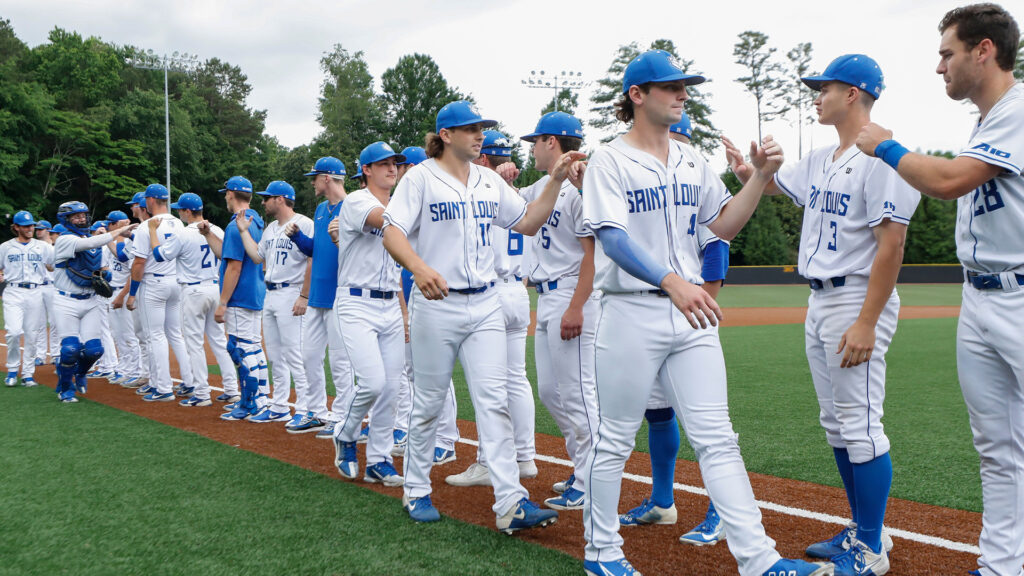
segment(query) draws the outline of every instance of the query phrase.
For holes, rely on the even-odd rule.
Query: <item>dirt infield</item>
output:
[[[282,425],[220,421],[220,406],[186,409],[170,403],[145,403],[131,391],[93,379],[87,398],[104,404],[195,433],[238,448],[284,461],[343,481],[333,467],[333,443],[306,435],[286,434]],[[736,574],[736,565],[726,546],[698,548],[678,544],[677,537],[701,521],[708,501],[705,497],[676,491],[676,504],[680,517],[678,525],[636,528],[624,531],[626,554],[638,569],[647,574],[687,573],[708,575]],[[981,526],[981,515],[891,498],[887,518],[890,527],[965,543],[975,543]],[[492,491],[489,487],[455,488],[444,483],[444,476],[460,472],[474,459],[475,448],[460,443],[457,461],[434,470],[434,501],[443,515],[489,527],[494,526]],[[751,473],[755,493],[760,500],[809,511],[843,516],[847,509],[845,493],[840,489]],[[976,567],[974,555],[898,538],[891,558],[893,575],[957,574]],[[766,511],[762,514],[768,534],[777,541],[779,550],[784,556],[800,557],[806,544],[829,537],[839,528],[834,524],[801,518],[779,512]],[[582,512],[562,512],[557,525],[516,536],[535,543],[582,558]],[[570,470],[562,465],[538,461],[539,477],[522,482],[536,502],[553,495],[549,486],[567,476]],[[638,504],[649,493],[649,486],[627,480],[623,483],[622,510]],[[546,435],[537,435],[537,453],[565,459],[564,440]],[[694,486],[702,486],[697,464],[681,460],[677,464],[676,482]],[[647,455],[635,453],[628,463],[626,471],[645,476],[651,475]],[[402,489],[360,483],[363,487],[394,497],[398,507]],[[56,383],[52,365],[38,369],[38,381],[51,387]],[[460,429],[465,438],[475,438],[474,423],[459,421]]]

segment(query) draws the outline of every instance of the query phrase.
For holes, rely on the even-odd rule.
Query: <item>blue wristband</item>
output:
[[[130,283],[129,296],[136,296],[138,290],[142,282],[132,279]]]
[[[882,142],[876,147],[874,153],[880,159],[895,170],[898,170],[899,161],[910,151],[896,141],[891,139]]]

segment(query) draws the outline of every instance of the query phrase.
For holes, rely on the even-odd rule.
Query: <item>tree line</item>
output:
[[[142,47],[117,45],[56,27],[45,43],[31,48],[18,38],[9,20],[0,22],[0,219],[22,209],[52,221],[58,205],[72,199],[86,201],[96,218],[118,208],[150,182],[164,182],[165,146],[163,72],[131,67],[128,60],[148,54]],[[316,112],[321,131],[308,143],[288,149],[266,132],[266,112],[246,104],[253,87],[240,67],[212,57],[187,70],[168,72],[172,193],[195,192],[203,198],[209,219],[224,222],[228,216],[218,188],[231,175],[242,174],[261,186],[274,179],[287,179],[298,190],[297,210],[311,214],[316,204],[311,184],[299,176],[321,155],[341,157],[352,176],[360,150],[369,142],[383,139],[397,148],[423,144],[424,134],[433,130],[436,110],[451,100],[474,98],[449,83],[429,54],[404,55],[378,78],[372,77],[362,51],[351,52],[339,44],[321,57],[322,82]],[[798,158],[803,152],[803,127],[813,122],[813,94],[798,79],[808,74],[813,52],[811,43],[800,43],[781,56],[762,32],[741,32],[734,47],[734,58],[747,72],[736,80],[753,96],[759,124],[783,118],[799,127]],[[802,212],[791,201],[765,197],[751,222],[732,243],[732,262],[738,265],[795,263]],[[619,94],[625,65],[646,48],[669,50],[687,73],[701,73],[696,61],[681,58],[672,40],[660,39],[643,46],[635,42],[619,46],[590,100],[588,143],[606,142],[627,129],[614,118],[613,103]],[[955,262],[953,235],[955,204],[923,199],[908,233],[906,263]],[[710,81],[691,90],[687,110],[694,127],[694,146],[708,155],[719,146],[720,132],[714,125]],[[540,178],[526,149],[517,144],[512,157],[522,171],[517,184],[525,186]],[[574,114],[580,106],[578,93],[562,89],[539,113],[559,109]],[[734,191],[739,184],[730,172],[721,178]],[[1,226],[0,238],[11,236],[7,226]],[[1024,78],[1019,61],[1017,75]]]

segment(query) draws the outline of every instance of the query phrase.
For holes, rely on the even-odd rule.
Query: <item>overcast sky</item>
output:
[[[117,0],[6,0],[0,17],[9,18],[18,36],[32,47],[44,42],[49,31],[58,26],[116,44],[130,44],[160,52],[183,51],[205,58],[218,57],[242,68],[253,87],[249,105],[268,111],[267,130],[288,147],[307,143],[319,132],[315,106],[323,77],[318,60],[338,42],[351,52],[362,50],[375,79],[403,55],[415,52],[431,54],[450,83],[475,97],[484,116],[499,119],[515,136],[529,133],[553,91],[525,89],[520,82],[533,70],[578,70],[590,81],[603,76],[619,44],[669,38],[711,81],[704,89],[710,92],[714,124],[735,141],[757,137],[754,101],[735,80],[745,71],[733,62],[732,48],[740,31],[764,31],[781,55],[801,41],[814,43],[813,70],[820,71],[839,54],[857,52],[873,56],[884,70],[887,88],[873,111],[873,119],[890,128],[909,148],[958,150],[968,140],[973,108],[947,99],[941,78],[935,74],[938,41],[937,22],[956,2],[927,0],[863,0],[853,3],[742,0],[697,2],[663,1],[576,2],[528,0],[491,3],[465,0],[372,2],[368,1],[325,1]],[[796,129],[780,121],[767,127],[782,143],[790,158],[797,158]],[[833,128],[814,126],[812,139],[817,146],[836,140]],[[589,91],[580,95],[584,118]],[[713,161],[724,168],[721,153]]]

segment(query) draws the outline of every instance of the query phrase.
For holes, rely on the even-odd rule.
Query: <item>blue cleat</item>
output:
[[[648,497],[638,506],[623,514],[619,514],[619,520],[620,526],[664,525],[675,524],[677,521],[677,510],[673,503],[669,508],[663,508],[658,506]]]
[[[449,450],[438,447],[435,448],[433,464],[436,465],[442,465],[457,460],[456,455],[454,450]]]
[[[762,574],[762,576],[824,576],[833,574],[834,566],[829,563],[824,564],[818,563],[811,563],[801,560],[784,558],[775,563],[772,567]]]
[[[883,547],[878,553],[873,552],[870,548],[858,540],[853,540],[849,549],[845,552],[832,558],[831,562],[835,567],[835,576],[881,576],[889,572],[890,566],[887,554]]]
[[[382,461],[367,467],[363,480],[368,483],[381,483],[385,486],[392,487],[404,486],[404,479],[397,471],[392,464],[386,461]]]
[[[149,402],[172,402],[176,400],[174,394],[170,392],[168,393],[160,393],[154,390],[153,392],[144,396],[142,400]]]
[[[174,391],[174,395],[181,397],[189,397],[193,395],[195,391],[195,388],[189,386],[181,385],[176,387]]]
[[[337,422],[332,421],[328,420],[324,420],[324,426],[315,436],[315,438],[322,439],[326,439],[331,440],[334,436],[334,429]]]
[[[394,445],[399,446],[403,446],[406,444],[408,435],[406,431],[398,429],[393,430]]]
[[[179,403],[180,406],[187,407],[203,407],[212,405],[212,401],[208,398],[202,399],[195,396],[191,396],[181,400]]]
[[[5,386],[10,387],[15,387],[18,383],[18,379],[16,374],[8,373],[5,379]]]
[[[239,394],[222,393],[214,399],[218,402],[227,403],[231,403],[236,402],[241,399]]]
[[[584,503],[585,493],[571,486],[570,488],[558,496],[546,499],[544,503],[546,506],[555,510],[569,511],[576,510],[582,510]]]
[[[252,422],[259,423],[282,422],[288,422],[291,418],[290,412],[276,412],[268,408],[249,419]]]
[[[713,504],[710,502],[704,521],[695,527],[691,531],[680,536],[679,541],[682,543],[698,546],[712,546],[725,539],[724,525]]]
[[[575,481],[575,476],[573,472],[566,481],[559,481],[552,485],[552,489],[555,493],[560,494],[564,493],[567,489],[573,485]]]
[[[856,523],[851,522],[834,536],[828,540],[818,542],[807,547],[805,553],[808,557],[823,559],[829,559],[844,553],[850,548],[851,544],[856,538]],[[881,540],[884,550],[888,553],[894,548],[894,542],[883,526],[881,536]]]
[[[496,524],[498,530],[506,534],[512,534],[521,530],[537,527],[544,527],[557,522],[558,515],[556,511],[542,509],[528,499],[524,498],[504,515],[497,519]]]
[[[290,421],[285,427],[287,432],[296,434],[303,433],[314,432],[323,429],[325,425],[323,421],[321,420],[311,411],[305,414],[296,425],[292,425]]]
[[[149,384],[144,384],[136,389],[135,393],[138,395],[144,396],[156,391],[155,387]]]
[[[291,418],[285,425],[286,428],[297,425],[305,416],[301,413],[296,412]]]
[[[36,381],[35,381],[33,377],[25,377],[27,378],[22,378],[21,383],[24,387],[34,387],[38,385]]]
[[[369,427],[370,426],[366,425],[361,428],[360,433],[357,440],[357,443],[364,444],[368,442],[369,432]]]
[[[359,471],[356,442],[346,442],[332,436],[336,454],[335,465],[342,477],[352,480],[357,479]]]
[[[242,421],[247,419],[250,414],[250,410],[238,405],[232,410],[219,415],[221,420],[230,421]]]
[[[584,561],[584,569],[587,576],[642,576],[640,572],[633,568],[629,562],[624,558],[619,560],[602,562],[592,561]]]
[[[410,498],[407,496],[403,496],[403,507],[408,513],[411,519],[418,523],[439,522],[441,518],[437,509],[433,506],[430,496],[428,495],[420,498]]]

